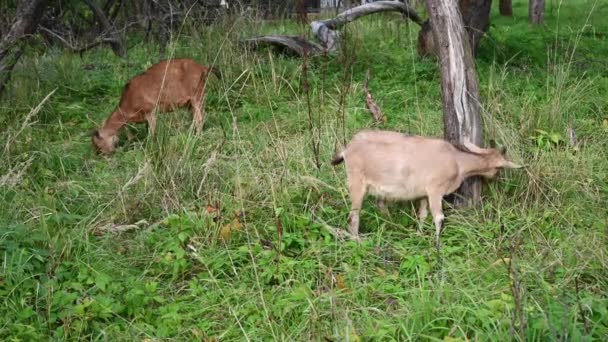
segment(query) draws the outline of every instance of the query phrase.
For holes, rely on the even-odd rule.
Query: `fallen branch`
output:
[[[381,123],[385,121],[385,117],[381,110],[374,100],[369,89],[368,82],[369,84],[369,68],[366,72],[364,87],[364,92],[366,99],[366,106],[376,123]]]
[[[97,236],[103,235],[107,233],[112,234],[118,234],[129,231],[143,228],[147,226],[150,227],[149,222],[144,219],[138,221],[133,224],[119,225],[111,223],[98,227],[92,231]]]
[[[356,241],[361,241],[360,237],[352,235],[348,231],[341,229],[335,228],[331,226],[318,217],[315,217],[314,222],[318,223],[319,224],[331,234],[335,238],[342,241],[348,239]]]
[[[256,48],[261,44],[274,45],[282,48],[285,52],[302,56],[306,53],[311,55],[321,54],[323,51],[323,47],[300,36],[284,36],[271,35],[267,36],[264,36],[252,38],[245,40],[251,47]]]
[[[340,49],[341,43],[341,38],[337,30],[348,23],[370,14],[393,11],[399,12],[422,27],[423,22],[414,9],[406,3],[398,1],[379,1],[371,3],[364,4],[342,12],[332,19],[313,21],[310,25],[312,31],[321,43],[320,45],[298,36],[287,36],[271,35],[251,38],[244,41],[255,48],[261,43],[265,43],[282,47],[293,52],[298,55],[303,56],[305,51],[309,55],[321,54],[325,52],[334,52]]]

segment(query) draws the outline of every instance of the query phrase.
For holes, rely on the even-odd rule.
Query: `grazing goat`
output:
[[[94,148],[101,153],[107,154],[112,152],[118,139],[118,130],[128,123],[148,122],[149,132],[153,134],[156,124],[156,110],[169,112],[181,107],[190,106],[197,134],[201,132],[204,116],[203,107],[207,77],[211,71],[220,79],[221,75],[217,69],[203,66],[190,59],[169,59],[155,64],[143,73],[132,78],[125,86],[118,107],[105,121],[101,128],[93,132],[92,141]]]
[[[467,177],[479,175],[488,178],[494,177],[500,168],[518,168],[522,167],[504,158],[504,150],[484,149],[465,141],[464,147],[458,147],[444,140],[417,136],[408,136],[397,132],[364,130],[356,134],[346,148],[335,156],[331,163],[335,165],[345,161],[349,194],[352,202],[350,216],[350,233],[358,239],[359,213],[365,193],[369,192],[380,198],[379,204],[383,206],[383,199],[408,200],[419,200],[418,218],[421,226],[428,213],[429,206],[433,217],[436,230],[436,242],[438,247],[444,216],[442,210],[442,197],[456,191]]]

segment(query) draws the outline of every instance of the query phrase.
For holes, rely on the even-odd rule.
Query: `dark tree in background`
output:
[[[122,57],[124,56],[126,52],[121,38],[116,28],[113,23],[109,20],[103,10],[98,5],[95,0],[83,0],[92,11],[97,21],[101,26],[104,34],[109,36],[103,41],[109,44],[116,55]],[[109,0],[105,7],[109,8],[112,6],[107,4],[113,2],[113,0]]]
[[[437,47],[441,72],[441,83],[444,118],[444,139],[455,144],[461,144],[465,139],[481,147],[482,139],[482,130],[481,111],[479,99],[479,87],[472,50],[470,46],[469,35],[466,30],[458,7],[457,0],[427,0],[427,8],[432,24],[432,31]],[[464,182],[458,192],[462,197],[456,197],[454,205],[463,206],[480,201],[481,193],[481,184],[478,178],[470,178]]]
[[[529,0],[529,21],[534,24],[538,24],[542,23],[544,19],[545,5],[545,0]]]
[[[461,17],[466,29],[469,38],[471,42],[470,46],[474,55],[476,54],[482,37],[488,30],[490,22],[490,18],[491,0],[459,0],[457,10],[459,18]],[[423,26],[419,33],[418,42],[418,53],[422,56],[438,55],[432,30],[433,21],[431,15],[430,18]]]
[[[513,15],[512,4],[512,0],[499,0],[499,11],[500,15],[505,16],[511,16]]]
[[[10,28],[0,42],[0,95],[1,95],[15,65],[23,52],[23,48],[20,43],[34,33],[41,19],[44,10],[47,4],[47,0],[23,0],[18,2],[18,6],[16,11],[15,18]]]

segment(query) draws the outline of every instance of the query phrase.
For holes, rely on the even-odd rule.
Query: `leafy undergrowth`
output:
[[[187,110],[160,116],[156,135],[148,138],[145,126],[132,126],[133,140],[123,136],[116,154],[106,159],[93,153],[88,133],[113,110],[124,82],[158,60],[156,46],[133,40],[127,62],[102,49],[80,56],[33,48],[15,71],[11,87],[0,106],[2,161],[0,165],[0,252],[3,258],[0,273],[0,338],[18,340],[138,340],[149,339],[208,340],[506,340],[520,332],[519,315],[523,311],[527,340],[602,340],[608,333],[608,223],[606,205],[608,190],[608,67],[605,60],[608,5],[582,0],[572,4],[548,4],[545,26],[529,26],[524,1],[515,1],[515,18],[494,17],[489,35],[483,40],[477,63],[483,97],[485,136],[507,146],[510,157],[526,165],[525,171],[505,173],[485,187],[483,207],[448,212],[440,260],[434,249],[431,222],[418,233],[409,203],[391,203],[389,217],[380,213],[370,198],[362,211],[363,242],[342,241],[331,235],[331,229],[345,229],[349,208],[342,167],[332,168],[328,162],[335,150],[357,130],[373,125],[365,107],[362,86],[366,69],[371,71],[370,89],[389,120],[380,127],[416,134],[441,136],[442,120],[438,71],[434,61],[418,59],[415,52],[417,28],[391,15],[369,18],[347,26],[346,52],[330,57],[317,57],[307,60],[309,95],[302,84],[302,60],[265,51],[244,51],[237,39],[263,32],[299,32],[297,25],[280,23],[264,24],[241,19],[203,28],[188,24],[170,48],[175,56],[189,56],[209,65],[215,60],[224,73],[223,80],[211,80],[206,107],[208,114],[203,135],[194,136]],[[316,169],[312,145],[318,142],[321,167]],[[571,147],[568,129],[576,131],[577,144]],[[520,292],[512,291],[514,275]]]

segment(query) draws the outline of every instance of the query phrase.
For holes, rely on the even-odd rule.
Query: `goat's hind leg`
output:
[[[428,200],[429,204],[436,230],[435,239],[437,250],[441,249],[440,248],[440,236],[443,229],[444,217],[442,210],[442,195],[429,195]]]
[[[366,189],[365,185],[362,180],[358,178],[352,178],[348,180],[349,184],[349,192],[352,204],[351,209],[349,216],[350,224],[350,233],[357,239],[359,239],[359,217],[362,204]]]
[[[385,199],[381,198],[378,198],[376,202],[379,210],[385,216],[389,216],[387,217],[391,218],[390,212],[389,212],[387,204]]]
[[[419,205],[417,213],[418,219],[418,233],[422,232],[422,227],[423,229],[425,219],[428,215],[428,200],[427,198],[423,198],[419,200]]]

